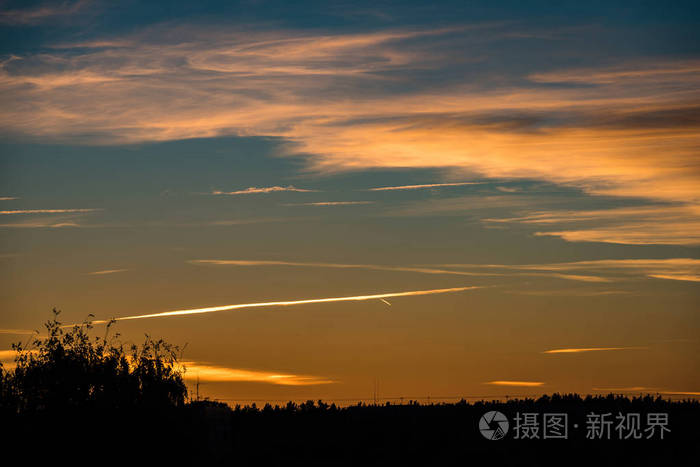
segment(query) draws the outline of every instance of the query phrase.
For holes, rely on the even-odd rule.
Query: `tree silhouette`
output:
[[[70,458],[72,465],[80,465],[109,453],[110,461],[122,463],[132,462],[137,452],[141,462],[174,463],[183,456],[177,450],[165,448],[170,444],[182,445],[190,422],[186,404],[187,390],[182,377],[183,370],[178,364],[178,347],[146,335],[144,344],[126,346],[118,341],[119,334],[108,336],[113,322],[108,323],[103,337],[89,337],[93,326],[89,320],[74,326],[64,326],[58,319],[59,311],[53,309],[53,318],[46,323],[47,337],[34,336],[25,344],[14,344],[13,349],[17,352],[14,369],[7,370],[0,365],[0,438],[19,452],[31,453],[36,462]]]
[[[53,309],[53,318],[46,323],[47,338],[34,337],[27,345],[13,343],[13,349],[17,352],[14,370],[6,371],[0,365],[0,409],[6,413],[25,413],[61,410],[74,408],[115,409],[142,407],[175,407],[184,405],[187,394],[187,390],[182,378],[182,371],[177,363],[178,347],[146,335],[145,342],[140,346],[132,345],[128,348],[117,341],[118,335],[108,338],[112,322],[108,323],[104,337],[90,338],[88,331],[94,327],[89,321],[67,328],[58,321],[59,311]]]

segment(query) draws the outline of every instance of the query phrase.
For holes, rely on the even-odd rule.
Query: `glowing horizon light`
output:
[[[395,297],[428,295],[459,292],[482,288],[478,286],[463,287],[397,292],[393,292],[380,294],[325,298],[288,301],[259,302],[255,303],[238,304],[192,309],[176,310],[165,312],[114,318],[115,321],[129,320],[173,316],[208,313],[220,311],[228,311],[237,309],[267,307],[280,306],[289,306],[307,304],[324,303],[348,301],[357,301],[378,300]],[[96,320],[91,324],[106,324],[110,320]]]

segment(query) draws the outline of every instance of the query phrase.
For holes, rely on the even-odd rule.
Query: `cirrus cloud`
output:
[[[498,25],[476,25],[434,30],[387,30],[350,34],[311,33],[300,31],[231,30],[162,25],[124,37],[104,38],[88,43],[54,45],[52,50],[35,54],[16,55],[0,64],[0,88],[3,108],[0,129],[9,133],[96,144],[128,143],[237,135],[275,137],[286,143],[283,154],[304,154],[308,170],[321,173],[382,168],[435,168],[449,171],[454,178],[463,174],[502,179],[536,179],[576,187],[590,194],[640,198],[671,203],[696,211],[700,203],[700,172],[696,163],[700,141],[700,62],[692,59],[642,59],[613,66],[602,65],[579,69],[542,70],[493,79],[486,76],[467,82],[413,83],[414,71],[432,71],[431,76],[450,75],[453,66],[470,66],[462,50],[477,48],[473,60],[479,61],[478,47],[505,37]],[[540,232],[572,241],[607,241],[632,244],[697,244],[698,217],[680,213],[672,230],[652,218],[642,224],[629,223],[611,228]],[[243,194],[265,192],[252,189],[218,194]],[[448,38],[452,48],[443,47]]]
[[[241,190],[226,192],[218,190],[215,190],[210,193],[213,195],[236,195],[259,194],[264,194],[276,192],[315,192],[316,190],[303,189],[294,187],[290,185],[286,187],[279,186],[263,187],[251,187]]]

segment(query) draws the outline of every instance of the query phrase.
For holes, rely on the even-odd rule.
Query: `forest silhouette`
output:
[[[189,399],[179,360],[180,347],[146,336],[142,345],[123,345],[109,323],[102,337],[89,337],[93,328],[89,321],[75,326],[62,326],[57,310],[46,324],[47,337],[33,337],[28,343],[12,345],[17,354],[14,368],[0,368],[0,435],[4,445],[34,461],[65,459],[79,465],[101,461],[142,465],[149,461],[177,465],[196,461],[211,465],[473,465],[486,461],[493,465],[665,465],[698,455],[700,402],[692,399],[673,401],[656,396],[629,397],[611,394],[606,396],[546,395],[539,398],[448,403],[421,404],[417,402],[338,406],[320,401],[275,405],[231,407],[223,402]],[[663,439],[587,439],[585,427],[571,431],[567,439],[516,439],[511,435],[495,442],[480,435],[478,423],[484,413],[495,410],[503,413],[512,421],[521,413],[566,413],[570,420],[583,423],[589,413],[668,413],[670,430]]]

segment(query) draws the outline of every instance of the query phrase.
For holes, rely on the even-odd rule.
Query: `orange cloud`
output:
[[[567,348],[547,350],[541,353],[548,354],[575,353],[602,351],[630,350],[645,350],[649,347],[594,347],[590,348]]]
[[[541,386],[545,384],[544,382],[524,381],[516,381],[500,380],[495,381],[491,381],[483,384],[503,386],[526,387],[537,387]]]
[[[428,189],[435,188],[450,187],[472,185],[476,184],[480,184],[480,182],[457,182],[455,183],[441,183],[433,184],[411,185],[392,186],[378,187],[368,189],[368,191],[384,191],[407,190]]]
[[[474,175],[493,178],[536,179],[576,187],[593,194],[643,198],[687,207],[696,214],[679,213],[672,226],[650,217],[644,223],[594,229],[564,229],[540,233],[573,241],[606,241],[631,244],[698,244],[700,177],[696,164],[699,133],[700,74],[697,60],[641,61],[614,67],[534,73],[519,86],[486,87],[471,83],[398,93],[392,91],[409,79],[407,69],[445,70],[455,62],[449,50],[437,50],[428,43],[406,47],[403,41],[418,37],[460,33],[464,28],[418,31],[384,31],[371,33],[303,35],[294,31],[240,34],[219,29],[205,31],[180,27],[177,41],[147,39],[145,34],[113,40],[118,46],[102,41],[81,49],[68,44],[47,53],[17,57],[0,64],[0,90],[5,96],[0,128],[7,132],[56,139],[92,133],[95,143],[126,143],[212,137],[227,135],[277,137],[288,143],[284,153],[306,155],[309,170],[328,173],[372,168],[438,168],[450,171],[451,178]],[[565,83],[555,88],[542,83]]]
[[[322,202],[311,202],[305,203],[285,204],[285,206],[343,206],[360,205],[364,205],[373,204],[373,201],[326,201]]]
[[[15,358],[19,354],[14,350],[0,350],[0,362],[3,366],[5,370],[11,370],[16,368]],[[32,354],[35,354],[39,351],[35,350],[26,350],[25,352]],[[32,331],[33,332],[22,332],[21,334],[33,334],[36,332]],[[12,332],[12,334],[19,334],[19,333]]]
[[[65,213],[85,213],[99,211],[102,209],[33,209],[31,210],[12,210],[0,211],[0,215],[30,214],[42,214]]]
[[[641,63],[618,66],[603,70],[589,68],[543,73],[537,73],[530,76],[533,81],[544,83],[571,83],[606,84],[647,81],[653,83],[661,81],[689,80],[694,82],[698,73],[700,73],[700,61],[690,60],[670,66],[663,62],[656,64]]]
[[[541,274],[528,273],[523,275],[539,275],[558,278],[568,280],[580,281],[585,282],[600,283],[611,282],[611,279],[606,278],[597,276],[586,275],[576,274],[558,274],[560,273]]]
[[[19,335],[26,334],[34,334],[37,332],[32,330],[18,329],[0,329],[0,334],[15,334]],[[2,359],[1,355],[0,357],[0,361]],[[4,352],[6,351],[1,351]]]
[[[128,271],[128,269],[112,269],[110,270],[105,270],[90,272],[86,274],[90,275],[104,275],[118,273]]]
[[[675,280],[696,281],[700,274],[700,259],[684,258],[670,258],[666,259],[621,259],[599,260],[543,264],[504,265],[492,264],[444,264],[439,266],[446,268],[499,270],[552,271],[570,271],[589,270],[604,274],[614,274],[618,276],[636,276]],[[582,280],[591,277],[591,282],[603,282],[607,279],[596,276],[586,276],[556,273],[554,275],[563,277],[578,278]]]
[[[13,361],[17,354],[18,353],[14,350],[0,350],[0,360],[4,363],[8,362],[9,361]]]
[[[654,278],[670,280],[686,281],[695,282],[700,282],[700,275],[695,275],[673,274],[650,274],[649,277]]]
[[[301,189],[290,185],[286,187],[277,186],[256,188],[258,187],[250,187],[246,189],[237,191],[227,192],[220,191],[216,190],[211,193],[213,195],[235,195],[256,194],[278,192],[313,192],[316,190]]]
[[[291,374],[291,373],[232,368],[206,363],[191,361],[184,361],[179,363],[176,369],[183,371],[183,378],[187,380],[198,380],[212,382],[255,382],[291,386],[303,386],[329,384],[336,382],[328,378],[316,376]],[[14,359],[17,355],[16,350],[0,350],[0,361],[7,370],[15,367]],[[29,351],[36,353],[34,349]]]
[[[183,361],[182,366],[185,370],[184,375],[184,379],[191,380],[197,380],[215,382],[255,382],[279,385],[292,386],[306,386],[313,385],[330,384],[336,381],[323,377],[256,370],[231,368],[204,363],[189,361]]]
[[[4,224],[0,224],[0,228],[63,228],[70,227],[77,228],[85,226],[76,222],[70,221],[59,221],[48,219],[39,219],[30,221],[20,222]]]
[[[536,236],[558,236],[565,240],[575,242],[600,242],[639,245],[653,244],[694,245],[700,244],[700,205],[696,206],[659,206],[640,208],[623,208],[606,210],[559,213],[539,213],[521,218],[520,222],[542,224],[586,222],[593,226],[566,230],[534,232]],[[491,221],[509,221],[503,219]]]

